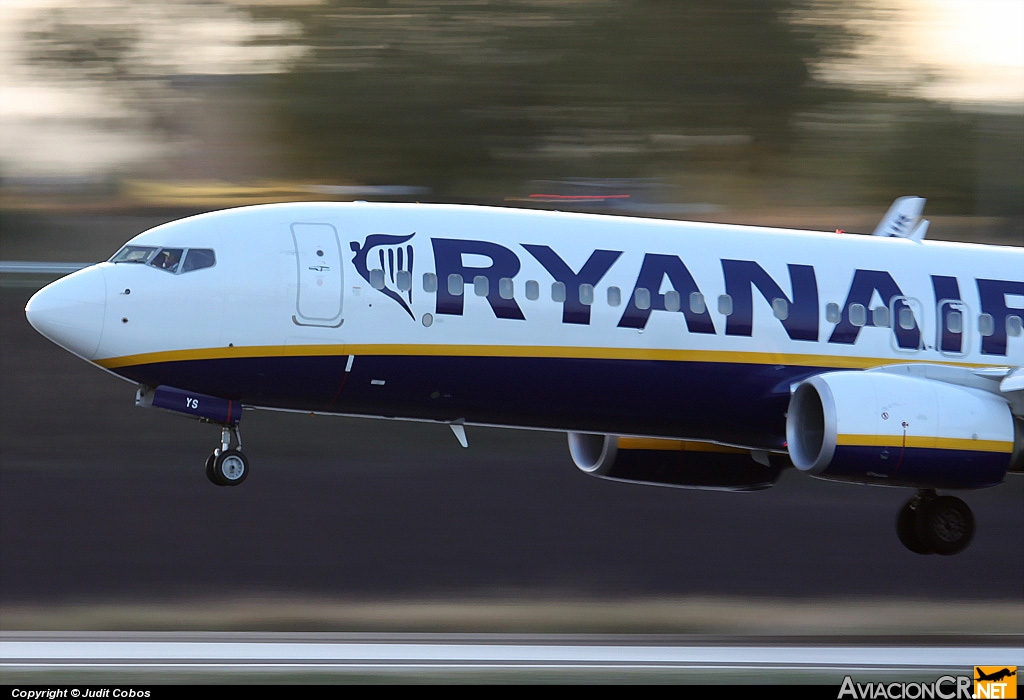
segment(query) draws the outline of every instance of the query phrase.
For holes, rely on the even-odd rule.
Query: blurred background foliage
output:
[[[629,191],[652,212],[686,212],[685,204],[726,208],[822,205],[885,205],[897,195],[928,196],[930,213],[1024,218],[1024,119],[1019,109],[970,110],[923,98],[915,86],[932,78],[922,71],[894,82],[828,78],[823,66],[843,62],[861,50],[872,28],[895,20],[885,5],[869,0],[391,0],[327,0],[319,2],[48,3],[18,18],[22,72],[35,80],[92,86],[111,107],[89,119],[139,147],[107,168],[104,177],[123,179],[415,186],[418,199],[497,203],[549,188],[568,195],[590,188]],[[7,158],[5,184],[17,183]]]

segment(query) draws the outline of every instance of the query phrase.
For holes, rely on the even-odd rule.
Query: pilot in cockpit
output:
[[[155,266],[172,272],[176,271],[177,266],[180,260],[180,251],[172,250],[162,250],[154,263]]]

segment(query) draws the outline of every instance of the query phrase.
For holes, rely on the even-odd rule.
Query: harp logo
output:
[[[1017,666],[974,666],[974,688],[973,697],[980,700],[992,698],[1005,699],[1017,698]]]
[[[400,305],[411,318],[415,318],[411,308],[413,297],[412,275],[414,268],[414,247],[409,242],[416,232],[403,236],[397,235],[375,234],[368,235],[362,246],[356,241],[350,242],[350,248],[354,253],[353,264],[360,276],[372,286]]]

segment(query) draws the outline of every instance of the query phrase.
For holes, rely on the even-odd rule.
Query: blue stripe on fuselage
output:
[[[116,368],[117,374],[149,386],[165,385],[239,401],[250,406],[307,411],[445,421],[461,419],[471,423],[702,439],[776,450],[783,449],[786,411],[791,384],[829,368],[781,365],[574,358],[408,356],[356,356],[346,377],[347,355],[204,359],[142,364]]]

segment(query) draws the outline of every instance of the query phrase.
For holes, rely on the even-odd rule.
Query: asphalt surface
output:
[[[250,478],[238,488],[216,488],[205,479],[202,462],[220,437],[216,428],[157,410],[133,407],[134,387],[64,352],[33,332],[21,311],[32,289],[0,288],[0,600],[3,604],[175,599],[258,594],[399,598],[505,595],[577,598],[711,595],[787,597],[1021,601],[1024,596],[1024,479],[965,495],[979,522],[975,542],[958,557],[916,556],[901,548],[892,523],[909,491],[834,484],[787,472],[773,490],[746,494],[700,492],[618,484],[588,477],[572,467],[562,434],[469,428],[470,449],[462,450],[446,426],[248,411],[242,421],[244,445],[254,465]]]
[[[4,274],[0,280],[0,607],[228,600],[249,596],[375,600],[591,600],[707,596],[805,601],[871,600],[971,604],[985,602],[1010,605],[1019,616],[1024,592],[1024,478],[1011,478],[1000,487],[961,494],[974,510],[978,529],[972,546],[958,557],[918,556],[905,551],[895,536],[894,518],[911,491],[836,484],[786,472],[773,490],[746,494],[701,492],[619,484],[588,477],[572,467],[563,434],[468,428],[469,450],[463,450],[446,426],[248,411],[242,421],[243,441],[254,470],[246,482],[237,488],[217,488],[206,480],[202,464],[219,439],[219,429],[157,410],[134,408],[134,387],[70,355],[35,333],[22,314],[32,278]],[[2,219],[2,259],[99,260],[137,232],[176,215]]]

